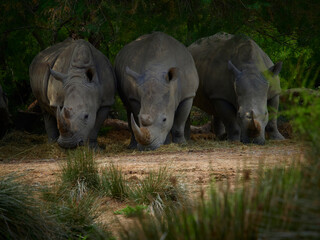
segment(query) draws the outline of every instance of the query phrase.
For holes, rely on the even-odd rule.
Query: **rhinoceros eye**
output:
[[[86,72],[86,76],[87,76],[89,82],[91,82],[93,78],[93,71],[90,69],[89,68]]]

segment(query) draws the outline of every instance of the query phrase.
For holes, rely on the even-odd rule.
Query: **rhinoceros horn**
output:
[[[251,120],[249,124],[248,128],[251,133],[251,135],[258,135],[260,133],[261,129],[261,127],[259,123],[254,119],[254,115],[253,111],[250,112],[251,116]]]
[[[57,114],[56,119],[57,117],[57,123],[59,131],[63,134],[63,133],[67,133],[68,131],[69,125],[68,123],[63,117],[60,110],[60,107],[57,107]]]
[[[151,143],[150,134],[149,130],[148,129],[143,127],[141,128],[137,125],[134,119],[133,114],[131,114],[131,126],[135,137],[139,144],[140,143],[142,145],[149,145]]]

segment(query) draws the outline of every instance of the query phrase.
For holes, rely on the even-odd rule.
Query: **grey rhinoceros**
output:
[[[274,64],[263,50],[252,40],[245,36],[236,36],[225,33],[219,33],[212,36],[200,39],[188,47],[194,59],[199,74],[200,84],[194,104],[201,109],[214,116],[213,128],[216,134],[220,139],[226,134],[228,139],[232,141],[241,141],[245,143],[265,144],[265,131],[267,131],[271,139],[285,139],[278,131],[276,115],[278,110],[279,96],[281,89],[278,75],[282,66],[282,61]]]
[[[6,95],[3,91],[1,85],[0,86],[0,139],[4,136],[7,131],[10,121],[8,107],[8,100]]]
[[[171,142],[182,143],[186,141],[185,136],[185,124],[188,118],[196,91],[199,83],[198,75],[191,55],[185,46],[172,37],[160,32],[144,35],[123,47],[123,48],[118,54],[115,61],[115,71],[118,82],[118,88],[119,94],[127,110],[128,122],[132,135],[129,147],[133,148],[137,147],[141,150],[148,149],[157,149],[160,145]]]
[[[46,130],[50,141],[54,141],[57,139],[59,145],[64,148],[72,148],[83,144],[88,143],[92,146],[97,146],[97,138],[98,132],[103,122],[106,118],[111,105],[114,103],[114,97],[116,89],[116,80],[112,66],[107,58],[99,51],[87,41],[68,39],[64,41],[46,49],[39,53],[33,60],[29,69],[31,87],[34,94],[38,101],[43,112]]]

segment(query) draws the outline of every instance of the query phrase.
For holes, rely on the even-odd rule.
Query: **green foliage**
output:
[[[145,209],[146,211],[147,207],[148,206],[142,205],[137,205],[133,207],[131,206],[127,206],[124,208],[120,210],[115,211],[114,213],[118,215],[123,215],[127,217],[135,217],[143,215]]]
[[[42,203],[34,197],[35,191],[30,187],[17,182],[17,176],[12,175],[0,176],[0,239],[61,239],[64,234],[63,230],[53,216],[42,210]]]
[[[76,39],[82,38],[87,40],[100,50],[113,62],[116,55],[123,46],[141,35],[155,31],[162,31],[167,33],[187,45],[202,37],[208,36],[223,31],[235,34],[246,34],[252,38],[270,55],[272,60],[277,61],[281,60],[285,62],[282,76],[287,80],[291,70],[288,63],[297,64],[298,58],[302,55],[307,56],[306,66],[320,61],[320,38],[319,31],[320,13],[319,5],[316,0],[292,0],[288,5],[286,1],[274,0],[270,1],[262,0],[256,1],[220,0],[216,1],[208,0],[197,1],[193,0],[182,1],[172,0],[154,0],[114,1],[96,0],[92,1],[60,0],[46,0],[22,1],[14,0],[12,1],[1,1],[0,6],[1,21],[0,28],[0,83],[9,96],[9,106],[12,113],[18,110],[17,106],[25,108],[33,99],[29,83],[28,68],[34,56],[40,51],[68,37]],[[294,82],[290,87],[298,87]],[[121,114],[121,119],[125,119],[125,114]]]
[[[77,149],[68,152],[67,161],[61,165],[62,170],[61,179],[63,184],[71,186],[71,187],[79,190],[79,193],[86,192],[86,189],[98,189],[100,182],[97,164],[94,159],[94,151],[86,147],[78,147]]]
[[[111,163],[108,167],[106,167],[102,173],[101,180],[102,188],[105,194],[121,201],[125,200],[128,196],[129,188],[127,181],[124,175],[124,174],[120,168]]]

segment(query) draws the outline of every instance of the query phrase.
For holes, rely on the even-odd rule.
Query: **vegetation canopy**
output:
[[[233,34],[244,34],[254,39],[269,56],[274,61],[284,61],[282,76],[283,86],[298,87],[301,77],[298,69],[294,77],[295,81],[287,84],[288,74],[292,74],[292,66],[300,66],[312,68],[313,74],[318,68],[312,65],[320,61],[320,36],[319,32],[320,12],[320,6],[316,0],[293,0],[289,2],[277,0],[220,0],[216,1],[206,0],[156,0],[123,0],[119,1],[111,0],[52,0],[46,1],[42,0],[24,1],[13,0],[11,1],[1,1],[0,6],[1,19],[0,24],[0,83],[9,97],[9,105],[12,112],[16,111],[17,107],[24,108],[33,101],[28,74],[28,68],[35,55],[47,47],[62,41],[68,37],[76,39],[82,38],[87,40],[106,55],[112,62],[118,52],[123,46],[141,35],[155,31],[161,31],[173,36],[178,40],[187,45],[202,37],[209,36],[221,31]],[[319,85],[319,77],[315,83]]]

